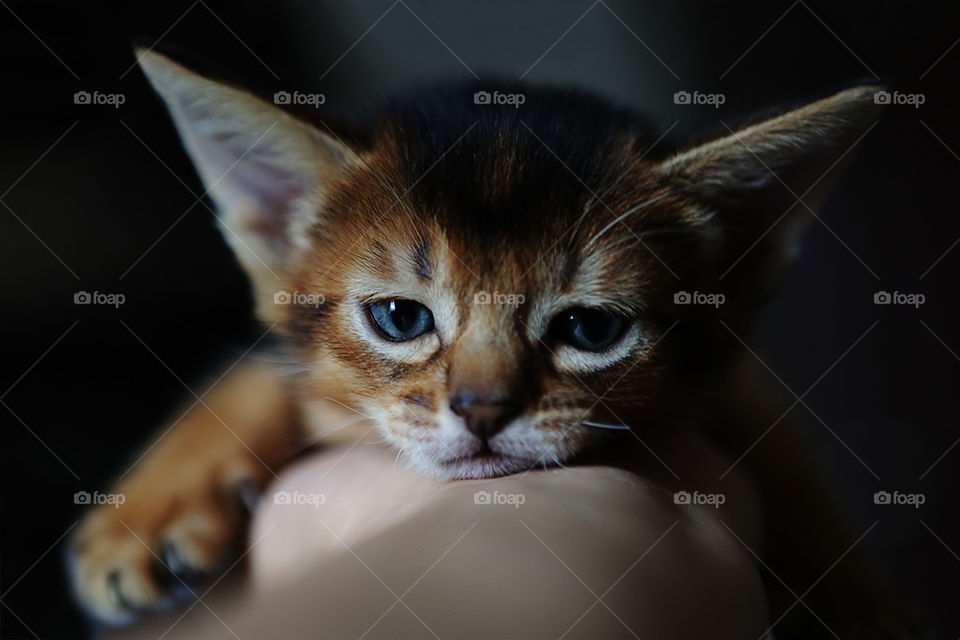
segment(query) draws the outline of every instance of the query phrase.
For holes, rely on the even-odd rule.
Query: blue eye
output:
[[[601,351],[609,347],[622,337],[627,324],[624,319],[604,310],[585,308],[574,308],[565,311],[556,316],[551,325],[550,333],[553,338],[581,350],[595,352]]]
[[[374,302],[367,306],[367,311],[369,318],[384,338],[388,340],[400,342],[414,339],[434,329],[434,321],[431,311],[422,304],[409,300],[395,299]]]

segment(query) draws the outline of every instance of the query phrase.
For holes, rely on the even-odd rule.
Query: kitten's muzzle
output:
[[[450,409],[464,420],[467,430],[485,443],[504,428],[520,411],[521,405],[510,397],[501,395],[494,396],[482,395],[467,391],[460,391],[453,396],[450,403]]]

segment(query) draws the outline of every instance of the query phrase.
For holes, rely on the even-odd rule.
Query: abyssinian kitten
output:
[[[72,577],[85,609],[104,621],[123,622],[170,599],[155,569],[156,556],[171,570],[190,575],[212,570],[226,559],[245,526],[237,491],[262,488],[308,436],[330,431],[323,409],[343,405],[366,416],[412,467],[445,479],[486,478],[577,460],[578,455],[631,435],[622,426],[641,433],[693,420],[721,438],[737,455],[759,441],[748,463],[765,506],[768,563],[800,594],[850,543],[823,484],[789,424],[762,434],[783,417],[740,339],[796,249],[797,236],[824,198],[850,151],[876,119],[875,87],[856,87],[707,141],[655,156],[645,153],[653,139],[638,115],[582,93],[521,86],[523,106],[475,103],[476,85],[447,85],[409,94],[346,126],[299,118],[242,90],[200,76],[156,53],[140,52],[141,67],[164,101],[216,208],[225,237],[251,279],[258,315],[283,341],[302,369],[296,376],[277,376],[270,366],[252,358],[233,367],[205,399],[175,424],[117,489],[127,502],[92,509],[73,541]],[[856,570],[837,569],[808,599],[822,599],[821,614],[831,620],[868,614],[875,597]],[[708,294],[723,304],[686,304],[682,292]]]

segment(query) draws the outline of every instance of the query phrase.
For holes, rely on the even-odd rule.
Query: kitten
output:
[[[644,154],[653,139],[639,116],[586,94],[518,86],[523,106],[487,104],[473,96],[481,87],[454,84],[412,94],[347,127],[302,121],[244,91],[202,77],[155,53],[140,52],[141,66],[164,101],[218,212],[224,235],[252,282],[258,316],[286,343],[304,371],[290,380],[255,359],[238,365],[159,441],[118,489],[128,497],[124,506],[93,509],[74,538],[73,579],[86,609],[104,621],[121,622],[170,598],[154,570],[156,553],[173,571],[188,574],[210,570],[225,558],[245,527],[238,491],[261,488],[294,454],[305,436],[331,430],[324,411],[344,406],[367,417],[414,468],[445,479],[486,478],[568,461],[625,433],[603,426],[666,430],[673,423],[698,420],[743,451],[779,416],[743,380],[751,375],[739,340],[795,250],[798,234],[824,199],[848,153],[877,117],[873,87],[858,87],[660,158]],[[758,482],[772,505],[788,490],[776,474],[787,468],[804,492],[819,486],[811,466],[777,430],[764,446],[781,448]],[[810,537],[795,548],[781,544],[801,565],[834,559],[813,540],[843,529],[819,511],[789,524]],[[783,573],[803,582],[803,567]]]

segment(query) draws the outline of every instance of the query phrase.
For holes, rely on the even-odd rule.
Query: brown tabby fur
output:
[[[736,336],[748,333],[752,316],[791,256],[796,228],[810,219],[837,174],[836,167],[874,119],[873,87],[857,87],[682,152],[646,157],[647,130],[634,115],[581,94],[531,89],[523,111],[470,104],[471,86],[422,93],[352,128],[307,124],[244,92],[207,80],[154,53],[141,53],[144,70],[166,102],[220,213],[226,236],[253,282],[258,314],[285,342],[302,371],[294,377],[279,376],[266,365],[247,361],[228,374],[208,398],[170,431],[119,486],[127,504],[91,511],[76,536],[73,575],[79,598],[92,613],[108,621],[122,621],[169,598],[154,571],[155,555],[185,571],[209,571],[228,556],[244,519],[235,487],[263,487],[303,443],[365,417],[349,438],[373,425],[416,468],[445,478],[488,477],[559,463],[576,463],[579,456],[631,435],[584,425],[583,420],[628,425],[637,432],[694,424],[716,432],[738,453],[753,443],[779,415],[755,373]],[[761,491],[771,519],[767,531],[795,529],[803,544],[783,534],[770,537],[769,552],[800,592],[849,541],[808,458],[794,446],[789,424],[758,446]],[[601,307],[629,320],[631,328],[609,353],[587,354],[558,343],[547,330],[557,312],[576,307]],[[363,315],[363,304],[383,298],[415,299],[432,310],[437,330],[400,346],[379,339]],[[447,406],[462,388],[510,398],[522,407],[516,419],[486,443],[486,451]],[[674,294],[681,290],[723,293],[727,302],[719,308],[674,304]],[[523,305],[474,304],[480,290],[524,295]],[[811,512],[782,506],[801,486],[822,498]],[[278,291],[323,294],[323,303],[275,304]],[[847,592],[858,571],[838,571],[829,592]],[[787,483],[776,474],[787,467],[793,476]],[[718,278],[736,260],[729,277]]]

